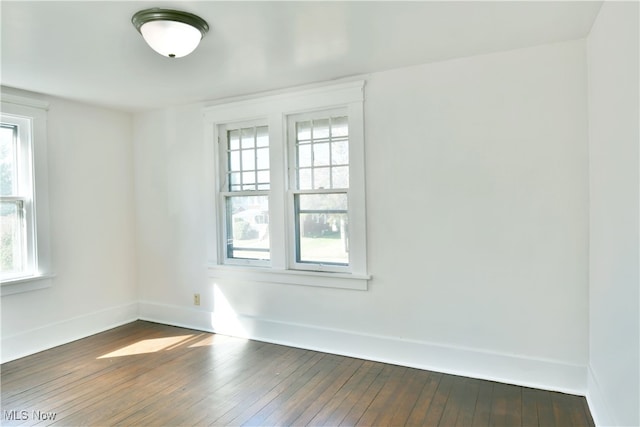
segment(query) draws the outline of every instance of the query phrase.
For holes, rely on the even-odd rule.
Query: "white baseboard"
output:
[[[618,425],[615,419],[613,410],[611,411],[610,406],[600,386],[596,376],[590,364],[587,370],[587,390],[586,399],[596,426],[611,426]]]
[[[3,363],[23,357],[86,337],[134,321],[138,319],[138,302],[109,308],[83,315],[19,333],[1,338],[1,352],[0,359]]]
[[[246,316],[222,315],[191,308],[142,301],[140,305],[140,319],[189,328],[330,353],[451,374],[585,396],[586,390],[586,366],[575,365],[554,361],[542,360],[459,347],[373,335],[367,335],[344,330],[331,329],[314,326],[282,322]]]

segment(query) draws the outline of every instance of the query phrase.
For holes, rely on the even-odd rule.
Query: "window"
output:
[[[209,181],[214,195],[208,217],[212,219],[208,231],[210,272],[213,277],[238,278],[257,281],[359,289],[367,288],[364,168],[363,94],[364,82],[358,81],[212,106],[205,109],[208,147],[215,147],[209,154]]]
[[[0,116],[0,274],[2,281],[2,295],[50,286],[42,280],[50,277],[48,219],[46,153],[46,105],[40,102],[3,94],[2,110]]]
[[[333,114],[327,112],[290,116],[288,126],[288,142],[290,149],[291,193],[293,197],[293,216],[295,247],[293,264],[296,268],[307,269],[317,269],[321,266],[329,267],[333,270],[340,271],[349,266],[348,207],[349,173],[349,146],[348,117],[345,111],[338,111]]]
[[[33,204],[31,175],[30,124],[27,119],[16,117],[3,116],[0,125],[0,214],[2,218],[2,225],[0,231],[0,267],[3,279],[18,277],[28,275],[33,268],[33,251],[28,249],[33,238]]]
[[[221,141],[224,176],[224,190],[220,193],[223,200],[226,238],[225,254],[227,263],[238,263],[264,265],[270,258],[269,229],[269,200],[270,180],[269,157],[269,140],[268,127],[263,125],[236,127],[221,126],[220,130],[223,138]]]

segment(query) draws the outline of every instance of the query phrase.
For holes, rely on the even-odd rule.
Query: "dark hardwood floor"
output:
[[[593,426],[585,398],[397,366],[190,330],[146,322],[138,321],[109,331],[1,365],[2,425],[66,425],[70,426],[135,425],[239,425],[262,426],[291,425],[333,426],[352,425],[375,426]]]

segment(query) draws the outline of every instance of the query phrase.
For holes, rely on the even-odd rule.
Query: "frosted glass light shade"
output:
[[[202,39],[202,35],[199,30],[187,24],[174,21],[151,21],[141,26],[140,31],[145,40],[153,50],[166,57],[179,58],[187,55],[194,51]]]
[[[207,23],[201,18],[188,12],[166,9],[153,8],[140,11],[133,15],[132,23],[152,49],[164,56],[174,58],[183,57],[194,51],[209,28]]]

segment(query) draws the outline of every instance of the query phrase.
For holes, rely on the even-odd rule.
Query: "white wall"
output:
[[[241,281],[220,281],[207,278],[205,228],[205,168],[201,110],[199,105],[137,114],[134,120],[134,146],[140,306],[140,317],[379,360],[584,394],[588,346],[587,249],[588,238],[587,101],[585,41],[574,41],[376,73],[368,76],[365,97],[369,268],[373,277],[367,292]],[[202,307],[192,306],[192,293],[202,293]],[[229,314],[224,323],[212,318],[212,311]]]
[[[50,102],[47,134],[52,257],[54,278],[49,288],[24,293],[3,296],[1,300],[1,312],[2,362],[6,361],[97,332],[137,318],[136,257],[133,204],[132,120],[130,115],[55,98],[41,96],[21,91],[6,89],[7,93],[41,99]]]
[[[605,2],[588,37],[590,193],[590,336],[588,399],[596,422],[600,425],[640,426],[640,360],[639,225],[639,101],[639,6],[637,2]]]

